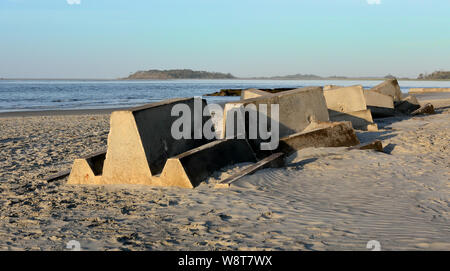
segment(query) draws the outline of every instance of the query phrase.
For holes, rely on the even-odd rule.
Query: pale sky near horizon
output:
[[[113,78],[124,77],[137,70],[183,68],[198,70],[228,72],[240,77],[302,74],[358,76],[383,76],[389,74],[400,76],[416,77],[420,73],[430,73],[436,70],[450,70],[450,0],[188,0],[0,0],[0,78]]]

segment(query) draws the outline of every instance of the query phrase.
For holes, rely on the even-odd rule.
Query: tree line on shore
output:
[[[382,78],[368,77],[353,77],[337,76],[325,77],[309,74],[299,74],[282,76],[264,77],[242,78],[236,77],[230,73],[211,72],[203,71],[195,71],[190,69],[154,70],[142,71],[136,72],[123,79],[127,80],[148,79],[162,80],[167,79],[270,79],[277,80],[285,79],[298,80],[339,79],[380,79]],[[436,71],[430,74],[421,74],[416,78],[419,80],[450,80],[450,71]],[[384,77],[384,79],[397,78],[390,74]],[[398,78],[401,79],[410,79],[408,78]]]

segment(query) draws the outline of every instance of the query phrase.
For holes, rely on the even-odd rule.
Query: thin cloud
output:
[[[80,5],[81,4],[81,0],[67,0],[67,3],[70,5]]]
[[[380,5],[381,4],[381,0],[367,0],[367,3],[370,5]]]

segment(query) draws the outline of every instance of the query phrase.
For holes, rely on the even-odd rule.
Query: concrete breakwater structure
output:
[[[420,109],[421,106],[413,94],[416,89],[411,89],[409,96],[403,97],[398,81],[395,79],[389,79],[381,83],[370,89],[365,89],[361,86],[351,86],[347,87],[334,85],[326,85],[323,89],[330,115],[330,120],[335,121],[351,121],[355,129],[368,130],[376,130],[377,128],[372,119],[390,117],[397,115],[410,115],[416,110]],[[241,100],[250,97],[255,97],[274,94],[256,89],[241,90]],[[425,89],[417,89],[418,94],[429,92]],[[440,92],[444,92],[449,89],[437,89]],[[429,93],[435,90],[435,89],[430,89]]]
[[[207,105],[205,100],[196,98],[174,99],[126,110],[115,111],[111,115],[107,150],[82,159],[75,159],[68,181],[68,185],[87,184],[103,185],[112,184],[135,184],[157,186],[176,186],[186,188],[194,188],[206,179],[214,172],[228,166],[245,162],[256,163],[260,160],[265,159],[263,164],[275,164],[271,157],[279,161],[284,156],[272,155],[277,149],[265,151],[256,148],[254,142],[246,137],[240,140],[236,137],[216,140],[198,139],[175,139],[171,133],[172,125],[176,120],[171,111],[174,106],[181,104],[190,108],[193,113],[197,110],[195,106],[200,104],[200,111],[204,109]],[[332,127],[336,125],[328,122],[329,117],[322,88],[313,88],[300,89],[246,100],[244,104],[264,104],[268,105],[277,104],[280,108],[280,117],[277,123],[280,127],[280,135],[284,138],[290,136],[297,138],[296,134],[302,132],[307,134],[309,130],[317,134],[316,127]],[[331,144],[329,138],[317,140],[316,146],[348,146],[360,144],[353,131],[351,138]],[[209,117],[202,117],[200,126],[209,121]],[[297,144],[285,153],[291,153],[293,148],[301,149],[301,144]],[[354,131],[349,125],[347,130]],[[192,126],[195,118],[191,117]],[[329,134],[334,137],[337,133]]]
[[[321,87],[309,87],[273,93],[252,89],[242,91],[242,101],[225,103],[222,120],[218,124],[212,121],[210,107],[203,98],[187,98],[173,99],[129,109],[116,111],[111,114],[107,149],[74,161],[68,180],[69,185],[92,184],[97,185],[120,184],[134,184],[156,186],[175,186],[185,188],[194,188],[202,183],[215,172],[227,167],[242,163],[252,163],[252,165],[225,182],[224,186],[229,186],[234,181],[261,168],[271,166],[281,166],[288,155],[307,147],[349,147],[361,145],[353,128],[371,130],[369,126],[374,125],[367,103],[369,97],[369,103],[390,108],[395,99],[396,92],[392,92],[392,85],[385,83],[388,87],[388,91],[378,87],[389,96],[376,91],[367,95],[361,86],[343,87],[333,87],[326,91]],[[183,115],[182,129],[188,131],[181,137],[174,135],[174,125],[179,123],[180,117],[175,108],[184,108],[188,115]],[[413,98],[407,98],[394,103],[407,110],[417,107]],[[214,138],[204,137],[205,127],[215,130],[222,126],[222,136]],[[433,112],[429,106],[421,110],[415,110],[413,114]],[[364,145],[361,149],[374,148],[381,149],[379,141],[377,144]]]
[[[325,106],[327,107],[329,116],[328,119],[322,118],[317,119],[317,121],[351,121],[354,128],[364,130],[377,130],[377,125],[373,122],[372,115],[366,104],[366,100],[362,86],[352,86],[348,87],[332,86],[327,86],[323,89],[317,86],[315,89],[323,92],[325,100]],[[255,89],[242,90],[241,99],[245,101],[248,97],[274,96],[274,94]],[[293,90],[283,92],[285,93],[293,92]],[[388,99],[393,100],[388,95]],[[323,106],[314,108],[323,108]],[[309,101],[314,103],[317,101]],[[318,116],[322,116],[325,114],[321,114]],[[298,129],[297,132],[301,132]]]

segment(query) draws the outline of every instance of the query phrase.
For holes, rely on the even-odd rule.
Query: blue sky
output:
[[[114,78],[126,76],[135,70],[185,68],[232,73],[237,76],[264,76],[303,73],[323,75],[373,76],[390,74],[415,77],[420,73],[442,69],[450,71],[450,0],[444,0],[127,0],[0,0],[0,78]]]

